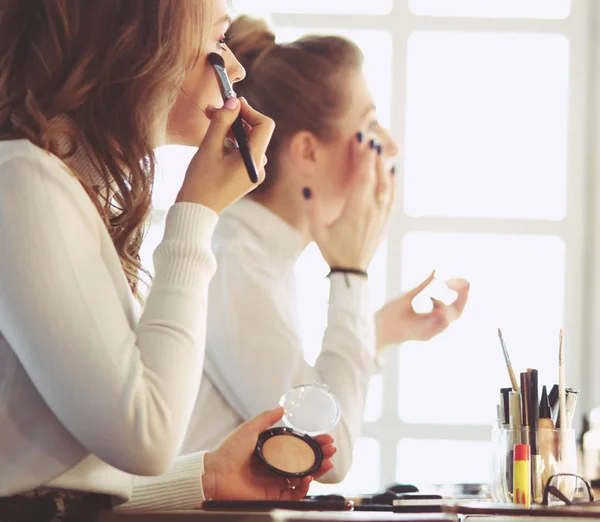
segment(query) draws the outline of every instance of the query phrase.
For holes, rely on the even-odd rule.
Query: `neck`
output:
[[[307,246],[312,240],[310,233],[308,220],[305,208],[306,203],[302,196],[302,189],[295,187],[293,183],[286,183],[281,177],[268,191],[251,194],[250,197],[274,213],[301,233],[304,240],[304,246]]]

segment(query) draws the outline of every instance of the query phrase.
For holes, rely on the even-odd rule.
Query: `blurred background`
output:
[[[600,6],[596,0],[231,0],[232,12],[267,17],[282,42],[310,33],[340,34],[354,40],[365,53],[365,71],[378,107],[378,117],[400,144],[397,204],[391,229],[370,270],[375,308],[422,281],[435,267],[439,278],[461,276],[471,281],[471,297],[462,319],[433,341],[389,348],[383,372],[373,380],[367,405],[363,435],[356,445],[354,466],[343,484],[335,486],[314,485],[313,492],[369,493],[395,482],[425,484],[486,481],[489,476],[489,439],[500,387],[509,385],[496,330],[501,326],[516,372],[533,367],[539,369],[540,385],[558,383],[557,361],[559,329],[564,327],[568,386],[579,389],[577,429],[583,413],[600,403],[600,276],[600,166],[596,151],[600,144],[598,27],[600,23]],[[311,362],[317,358],[325,325],[328,291],[327,268],[313,244],[302,257],[297,268],[306,359]],[[151,254],[162,235],[162,219],[167,208],[172,204],[194,149],[167,145],[158,152],[163,173],[157,179],[153,224],[144,247],[144,263],[151,268]],[[425,310],[429,301],[426,294],[414,307]]]

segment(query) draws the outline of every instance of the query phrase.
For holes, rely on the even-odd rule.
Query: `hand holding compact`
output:
[[[298,500],[306,496],[311,481],[328,472],[333,466],[331,459],[336,450],[333,444],[333,438],[328,435],[321,435],[315,438],[320,445],[324,457],[320,469],[311,476],[290,479],[273,473],[254,455],[259,435],[281,419],[285,410],[280,407],[273,410],[265,412],[238,427],[217,449],[205,456],[205,472],[203,483],[206,499],[219,500]]]

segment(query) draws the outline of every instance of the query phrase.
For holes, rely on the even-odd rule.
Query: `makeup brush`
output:
[[[520,392],[520,390],[515,374],[513,370],[508,351],[505,344],[501,330],[498,327],[498,334],[507,367],[513,391]]]
[[[231,128],[233,134],[236,140],[247,171],[250,179],[254,183],[258,182],[258,176],[257,169],[250,151],[248,140],[242,119],[239,113]],[[208,61],[214,69],[224,103],[229,99],[237,96],[228,77],[222,56],[216,53],[210,53],[208,56]]]
[[[561,328],[559,339],[559,424],[562,429],[567,428],[566,417],[566,394],[565,371],[563,347],[563,332]]]

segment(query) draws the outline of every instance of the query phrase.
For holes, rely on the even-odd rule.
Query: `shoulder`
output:
[[[260,236],[254,228],[250,226],[237,211],[236,204],[222,213],[217,224],[213,238],[213,249],[217,258],[230,259],[231,263],[245,264],[249,267],[255,264],[261,266],[264,260],[268,255],[263,242]]]
[[[13,140],[9,141],[0,141],[0,217],[5,218],[22,218],[27,217],[40,220],[53,219],[59,214],[63,220],[76,216],[85,217],[86,226],[96,228],[99,217],[95,207],[80,183],[64,163],[55,156],[25,140]]]
[[[0,141],[0,183],[13,185],[28,184],[34,180],[49,183],[56,182],[76,186],[80,184],[64,164],[57,157],[25,140],[11,140],[9,141]],[[34,186],[29,185],[30,189],[35,190]]]

